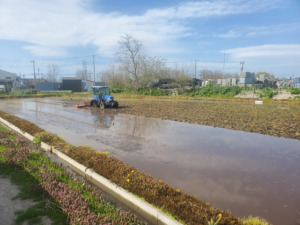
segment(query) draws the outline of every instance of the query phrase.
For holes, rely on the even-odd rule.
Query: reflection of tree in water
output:
[[[104,128],[109,128],[113,123],[114,118],[117,113],[118,112],[114,112],[108,109],[102,110],[97,109],[99,108],[91,108],[90,112],[94,117],[94,124]]]
[[[165,120],[148,117],[132,115],[127,115],[126,119],[123,121],[124,131],[126,131],[129,135],[136,136],[142,136],[146,137],[153,134],[158,133],[160,133],[163,128],[164,128],[166,124]]]

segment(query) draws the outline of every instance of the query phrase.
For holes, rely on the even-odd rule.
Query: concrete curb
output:
[[[166,215],[159,210],[148,203],[143,201],[124,189],[118,186],[107,179],[100,175],[57,150],[54,147],[42,142],[41,146],[44,150],[49,151],[60,159],[64,161],[70,168],[101,189],[137,213],[154,224],[160,225],[164,224],[169,225],[177,225],[181,224]],[[7,121],[0,117],[0,122],[22,135],[31,141],[35,138],[31,135],[23,131],[19,128]]]

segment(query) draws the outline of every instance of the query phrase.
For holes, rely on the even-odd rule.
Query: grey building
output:
[[[257,82],[255,77],[255,73],[247,72],[243,72],[240,74],[240,78],[238,80],[237,84],[240,86],[245,86],[253,84],[256,84]]]
[[[36,82],[36,89],[40,91],[56,91],[61,90],[61,87],[62,83],[58,82]]]
[[[297,77],[293,79],[293,87],[296,88],[300,88],[300,77]]]
[[[78,77],[63,77],[62,80],[62,90],[69,90],[73,92],[81,92],[82,90],[82,79]]]
[[[94,86],[94,82],[92,81],[86,80],[82,80],[82,91],[85,92],[92,91],[92,87]]]
[[[220,86],[233,86],[237,85],[238,79],[239,78],[228,78],[224,79],[217,79],[217,85]]]
[[[9,71],[0,70],[0,84],[3,90],[7,92],[15,91],[19,89],[20,87],[20,77],[15,73],[7,72]]]

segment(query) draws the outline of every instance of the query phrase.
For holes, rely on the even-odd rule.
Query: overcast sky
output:
[[[47,73],[47,64],[58,64],[61,68],[62,75],[71,76],[80,68],[83,58],[87,63],[91,71],[95,54],[96,72],[100,72],[107,64],[115,62],[114,57],[118,47],[118,40],[126,33],[131,35],[143,43],[146,55],[166,58],[169,66],[182,66],[194,68],[195,60],[197,60],[197,72],[202,69],[223,70],[223,62],[225,57],[225,72],[240,72],[240,61],[245,61],[244,70],[254,72],[265,71],[273,74],[278,77],[300,76],[300,0],[221,0],[207,1],[161,0],[142,1],[138,0],[0,0],[0,69],[12,72],[24,74],[28,77],[33,74],[33,65],[31,61],[35,59],[36,71],[42,73]]]

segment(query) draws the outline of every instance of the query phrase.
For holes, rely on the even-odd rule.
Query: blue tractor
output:
[[[106,86],[93,86],[93,93],[92,97],[95,99],[91,100],[90,105],[92,107],[100,107],[100,109],[103,109],[109,107],[114,108],[118,108],[118,102],[114,100],[114,97],[110,95],[110,88]]]

